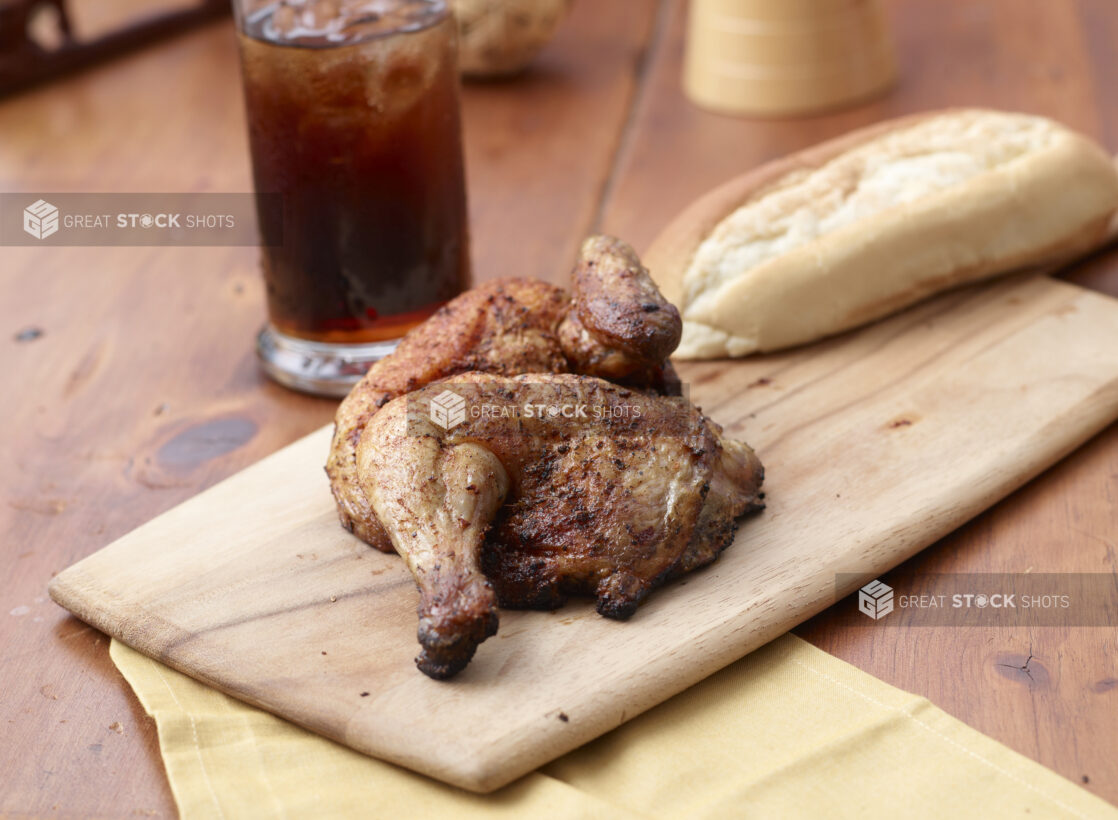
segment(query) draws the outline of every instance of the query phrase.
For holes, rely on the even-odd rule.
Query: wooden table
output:
[[[251,340],[263,317],[262,289],[253,248],[4,248],[0,252],[4,402],[0,406],[4,604],[0,619],[1,812],[43,815],[173,815],[154,728],[107,657],[107,638],[68,616],[45,598],[49,576],[156,515],[330,420],[335,403],[290,393],[259,375]],[[583,1],[531,73],[516,82],[469,86],[464,95],[476,277],[520,274],[563,281],[580,238],[596,229],[618,233],[642,249],[679,207],[732,174],[856,126],[911,111],[958,104],[988,105],[1051,115],[1118,150],[1118,10],[1110,0],[895,0],[889,4],[901,61],[902,84],[887,98],[843,112],[797,120],[750,121],[707,114],[687,104],[679,89],[683,0]],[[0,103],[0,191],[249,191],[250,186],[234,37],[226,21],[60,84]],[[840,629],[826,612],[797,630],[803,637],[888,682],[926,696],[949,713],[1118,804],[1118,653],[1113,629]],[[1118,571],[1118,426],[1113,426],[1075,454],[904,567],[921,572]],[[1108,253],[1079,266],[1068,277],[1118,296],[1118,253]],[[90,18],[137,3],[85,4]],[[37,339],[18,340],[29,327],[43,331]]]

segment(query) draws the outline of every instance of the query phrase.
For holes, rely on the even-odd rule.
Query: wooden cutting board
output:
[[[500,634],[483,644],[468,670],[449,683],[429,680],[414,668],[417,593],[400,559],[371,550],[339,528],[323,471],[330,431],[322,429],[141,527],[60,574],[50,586],[55,600],[95,627],[206,683],[359,750],[474,791],[490,791],[608,730],[709,675],[836,601],[836,573],[857,573],[863,582],[901,562],[1009,493],[1118,417],[1118,301],[1037,275],[954,292],[868,328],[808,348],[737,362],[712,362],[680,368],[694,401],[735,435],[754,443],[767,468],[768,510],[743,524],[733,545],[714,566],[656,592],[628,624],[604,620],[584,601],[552,613],[501,612]]]

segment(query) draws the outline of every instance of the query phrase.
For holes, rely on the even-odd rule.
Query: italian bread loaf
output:
[[[1118,207],[1118,169],[1096,144],[1050,120],[1028,115],[969,109],[910,116],[857,131],[749,172],[697,200],[662,232],[643,258],[665,296],[679,307],[685,323],[676,357],[713,358],[776,350],[828,336],[887,315],[939,291],[996,274],[1066,259],[1101,242]]]

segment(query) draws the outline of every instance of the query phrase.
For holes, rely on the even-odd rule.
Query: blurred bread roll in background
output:
[[[871,126],[753,170],[698,199],[659,235],[643,258],[665,296],[679,308],[684,320],[683,338],[675,354],[679,358],[716,358],[776,350],[817,340],[886,316],[941,290],[1009,271],[1067,259],[1102,243],[1118,204],[1118,170],[1108,155],[1087,138],[1043,117],[976,109],[960,109],[916,115]]]
[[[569,10],[572,0],[452,0],[451,5],[458,21],[460,70],[465,76],[481,78],[508,76],[522,71],[551,38]]]

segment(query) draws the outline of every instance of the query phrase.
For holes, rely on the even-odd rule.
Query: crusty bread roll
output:
[[[663,231],[643,258],[665,296],[682,310],[684,331],[677,358],[712,358],[775,350],[816,340],[885,316],[940,290],[1003,272],[1067,258],[1100,243],[1118,206],[1118,170],[1099,146],[1053,122],[1039,117],[982,110],[952,110],[903,118],[860,130],[761,167],[737,178],[696,201]]]

